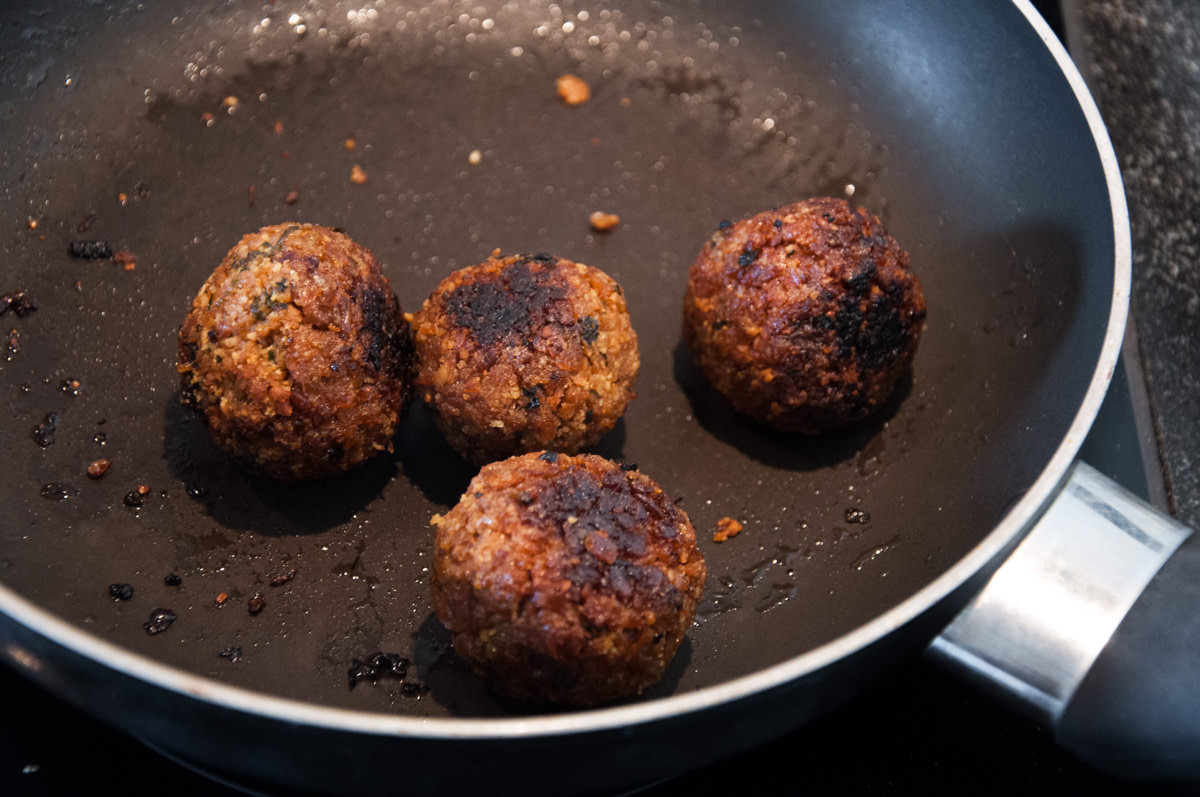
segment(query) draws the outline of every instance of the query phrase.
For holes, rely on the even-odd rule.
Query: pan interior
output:
[[[225,460],[178,402],[174,334],[196,289],[242,233],[291,219],[339,227],[376,254],[406,310],[414,310],[443,275],[492,252],[552,252],[606,269],[624,286],[643,357],[637,400],[597,452],[636,464],[681,502],[698,529],[711,574],[700,616],[664,681],[640,699],[708,687],[786,660],[845,634],[915,593],[972,549],[1037,478],[1071,422],[1094,369],[1111,302],[1113,247],[1106,188],[1086,123],[1056,65],[1012,7],[928,3],[916,9],[861,3],[507,4],[486,10],[461,2],[319,7],[281,2],[250,11],[91,6],[60,17],[15,6],[3,31],[2,171],[2,292],[24,291],[37,310],[2,317],[11,342],[0,366],[0,447],[8,458],[0,542],[0,582],[97,636],[180,669],[258,691],[338,707],[414,715],[499,716],[527,710],[495,701],[456,660],[429,606],[430,516],[453,504],[473,472],[444,445],[419,407],[409,415],[392,454],[333,481],[295,488],[256,481]],[[680,341],[680,305],[688,264],[718,223],[816,194],[848,196],[877,214],[908,250],[929,299],[929,324],[912,374],[880,420],[816,438],[780,436],[737,417],[707,390]],[[414,660],[408,677],[348,688],[347,668],[381,650]],[[68,257],[69,242],[101,238],[136,257],[134,266]],[[569,108],[554,93],[556,77],[579,74],[593,89],[589,102]],[[742,535],[718,545],[709,538],[723,516],[743,521]],[[594,210],[620,214],[618,229],[598,234],[587,223]],[[144,624],[160,608],[179,617],[164,634],[148,635]],[[54,443],[39,447],[30,431],[54,415]],[[101,480],[84,474],[102,456],[113,463]],[[109,584],[133,585],[131,600],[113,600]],[[246,604],[259,593],[266,607],[252,616]]]

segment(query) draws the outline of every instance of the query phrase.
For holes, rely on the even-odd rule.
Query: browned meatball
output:
[[[453,634],[454,649],[498,692],[523,700],[593,705],[636,693],[659,680],[692,621],[707,571],[689,519],[649,477],[592,454],[572,456],[544,452],[527,454],[484,466],[455,507],[437,524],[432,585],[435,614]]]
[[[417,363],[416,390],[429,408],[440,431],[455,450],[477,464],[543,448],[573,453],[592,445],[613,428],[634,395],[633,386],[641,362],[621,287],[600,269],[548,255],[493,257],[483,263],[455,271],[440,283],[413,319]]]
[[[702,373],[737,411],[784,431],[815,433],[861,421],[880,409],[912,362],[927,313],[918,277],[909,269],[909,257],[874,215],[839,198],[813,198],[723,226],[706,244],[690,268],[684,304],[683,334]]]
[[[411,381],[411,334],[395,295],[371,253],[338,231],[305,223],[270,226],[244,237],[228,254],[200,289],[179,332],[179,365],[182,402],[200,412],[217,446],[249,469],[282,481],[308,480],[334,475],[392,448],[392,440],[403,412]]]

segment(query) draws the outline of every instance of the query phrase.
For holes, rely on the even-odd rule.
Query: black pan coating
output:
[[[508,9],[486,16],[457,3],[318,15],[270,5],[269,10],[86,6],[40,15],[18,4],[4,13],[0,82],[0,293],[23,290],[37,310],[0,317],[19,342],[0,363],[0,447],[8,462],[1,486],[0,581],[52,612],[130,650],[222,682],[333,706],[416,715],[489,716],[522,712],[489,696],[453,657],[429,606],[430,516],[452,505],[474,471],[445,446],[419,408],[410,414],[392,455],[316,487],[287,487],[248,477],[213,447],[199,423],[177,405],[174,334],[197,287],[242,233],[290,218],[339,227],[375,252],[405,307],[416,307],[442,276],[491,252],[547,251],[600,266],[623,284],[644,360],[635,402],[598,453],[634,463],[681,500],[701,536],[711,575],[701,614],[665,681],[642,699],[724,683],[836,639],[914,593],[977,545],[1037,477],[1073,419],[1097,360],[1113,294],[1111,213],[1090,133],[1063,80],[1029,81],[1028,73],[1056,71],[1046,52],[1002,70],[1024,18],[995,4],[886,15],[868,3],[622,4],[620,13],[600,4]],[[815,194],[844,195],[851,191],[908,248],[929,300],[928,326],[911,376],[881,420],[815,439],[781,436],[737,417],[706,389],[680,341],[680,305],[687,265],[718,223]],[[351,662],[381,651],[414,659],[407,677],[348,687]],[[69,245],[87,239],[136,256],[136,267],[70,256]],[[568,108],[555,96],[554,79],[572,71],[592,86],[589,102]],[[723,515],[746,524],[739,537],[718,545],[707,539]],[[619,228],[598,234],[587,223],[592,210],[619,213]],[[143,625],[161,607],[179,619],[153,636]],[[41,448],[31,430],[54,413],[54,443]],[[84,473],[101,456],[113,464],[100,480]],[[132,599],[110,598],[113,583],[133,585]]]

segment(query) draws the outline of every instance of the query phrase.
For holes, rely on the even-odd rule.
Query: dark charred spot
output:
[[[530,411],[537,410],[540,406],[540,397],[543,391],[541,385],[536,385],[531,388],[521,386],[521,391],[523,395],[527,400],[525,409]]]
[[[875,260],[871,258],[861,258],[853,275],[843,281],[844,287],[856,298],[865,297],[869,292],[877,272],[877,265]]]
[[[356,288],[355,299],[362,311],[362,325],[359,336],[365,350],[365,356],[369,365],[377,371],[382,370],[386,353],[402,346],[389,321],[395,314],[391,305],[390,297],[380,284],[361,285]],[[389,361],[396,358],[392,356]]]
[[[243,657],[243,649],[239,646],[230,646],[218,652],[218,657],[227,659],[232,663],[236,663],[241,661]]]
[[[195,362],[198,349],[198,344],[194,342],[189,341],[187,342],[181,342],[179,351],[181,361],[191,364]]]
[[[585,344],[590,345],[594,344],[598,338],[599,328],[599,322],[597,318],[593,316],[587,316],[579,320],[578,325],[581,338]]]
[[[534,332],[552,324],[562,324],[564,314],[569,314],[566,286],[553,278],[553,273],[542,266],[542,255],[515,260],[496,274],[491,274],[458,286],[446,298],[446,309],[451,320],[471,333],[482,346],[489,346],[501,340],[529,340]]]
[[[718,225],[718,230],[724,230],[728,229],[731,225],[731,221],[727,220],[721,220]]]
[[[345,451],[343,446],[339,444],[335,444],[327,448],[325,456],[328,462],[335,463],[339,462],[345,457]]]
[[[783,226],[783,221],[780,219],[775,219],[773,222],[773,226],[777,229],[781,229]]]
[[[127,601],[133,598],[135,590],[131,584],[125,583],[114,583],[109,585],[108,590],[109,596],[115,600],[120,601]]]
[[[113,257],[113,251],[108,241],[96,240],[83,240],[71,242],[68,247],[68,254],[73,257],[85,259],[105,259]]]
[[[148,635],[157,635],[166,631],[177,620],[177,615],[169,609],[163,608],[156,608],[151,613],[150,618],[142,625]]]
[[[741,269],[747,267],[753,264],[758,258],[761,250],[757,248],[748,247],[738,256],[738,265]]]
[[[354,689],[358,682],[363,681],[375,683],[385,676],[389,676],[404,680],[412,663],[410,659],[399,654],[378,652],[373,654],[363,661],[354,657],[348,670],[348,683],[350,689]]]
[[[558,457],[558,453],[553,451],[547,451],[542,453],[539,457],[540,460],[545,461],[549,463],[553,463],[557,462]]]
[[[32,433],[34,441],[39,447],[45,448],[53,444],[55,440],[55,433],[57,429],[58,416],[57,413],[52,412],[45,415],[42,421],[33,427]]]

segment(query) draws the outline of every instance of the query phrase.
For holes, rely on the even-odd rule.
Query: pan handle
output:
[[[1191,530],[1141,501],[1086,464],[1075,463],[1064,488],[1031,531],[978,595],[931,644],[931,655],[1008,699],[1054,730],[1058,743],[1098,768],[1120,777],[1200,779],[1200,536],[1188,540]]]

